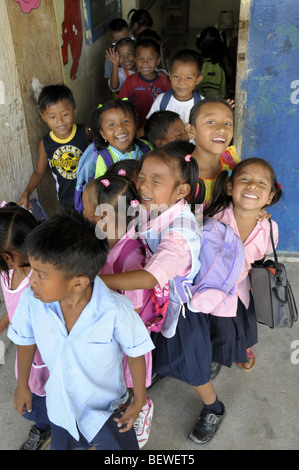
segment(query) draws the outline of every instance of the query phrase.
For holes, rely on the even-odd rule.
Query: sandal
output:
[[[247,351],[247,357],[248,361],[247,363],[243,363],[237,362],[237,365],[241,368],[246,371],[250,370],[254,367],[256,358],[254,354],[252,352],[250,348],[248,348]]]

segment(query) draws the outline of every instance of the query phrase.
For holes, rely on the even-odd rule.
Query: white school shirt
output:
[[[90,443],[118,405],[126,402],[128,395],[123,375],[122,361],[124,354],[133,357],[138,357],[153,349],[154,346],[142,321],[129,300],[125,296],[111,291],[97,276],[95,280],[91,299],[68,334],[66,329],[59,302],[44,303],[34,297],[31,289],[27,289],[22,295],[8,332],[8,337],[18,345],[29,345],[36,344],[50,372],[50,376],[46,386],[46,404],[50,421],[68,431],[75,439],[79,439],[78,429]]]
[[[193,96],[190,100],[184,101],[179,101],[172,95],[167,105],[166,110],[172,111],[178,113],[184,124],[189,123],[189,118],[191,109],[194,105],[194,100]],[[151,107],[149,112],[146,117],[148,119],[155,111],[160,111],[160,105],[162,100],[165,93],[161,93],[163,94],[158,95]]]

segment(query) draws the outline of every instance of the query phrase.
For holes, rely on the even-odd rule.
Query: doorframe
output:
[[[253,0],[240,0],[240,12],[239,16],[238,39],[237,64],[235,96],[236,107],[235,105],[234,134],[234,141],[240,160],[242,156],[243,140],[244,119],[247,102],[247,90],[248,66],[248,49],[249,35],[250,13],[251,5]]]

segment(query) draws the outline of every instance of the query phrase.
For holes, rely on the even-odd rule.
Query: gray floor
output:
[[[219,399],[224,402],[226,409],[226,417],[213,439],[207,444],[200,446],[189,440],[187,436],[202,408],[201,401],[191,387],[179,381],[168,378],[161,380],[148,393],[154,404],[154,415],[150,437],[145,450],[228,450],[258,450],[262,449],[273,450],[294,450],[299,448],[299,402],[298,398],[299,380],[299,321],[290,329],[272,330],[265,326],[259,325],[259,342],[253,349],[257,358],[255,367],[247,373],[234,364],[231,369],[222,368],[214,383]],[[13,410],[13,397],[15,385],[14,373],[15,347],[3,333],[1,340],[5,345],[5,363],[0,366],[0,450],[17,450],[27,435],[31,424]],[[289,278],[299,307],[299,262],[286,263]],[[1,317],[5,308],[0,304]]]

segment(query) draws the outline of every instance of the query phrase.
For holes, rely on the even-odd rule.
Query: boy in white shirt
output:
[[[146,395],[144,354],[155,348],[142,321],[127,298],[108,289],[97,275],[106,260],[109,248],[106,240],[97,238],[93,224],[79,214],[54,216],[31,232],[26,241],[26,249],[33,272],[30,282],[31,287],[23,292],[8,333],[9,338],[18,345],[18,382],[15,394],[15,408],[19,413],[29,415],[35,407],[28,384],[28,374],[36,346],[40,351],[50,373],[46,386],[46,404],[51,427],[51,450],[94,449],[109,450],[139,450],[133,425],[141,409]],[[122,361],[124,353],[127,357],[134,384],[134,395],[125,412],[119,413],[118,406],[127,402],[128,394],[123,376]]]
[[[174,56],[170,70],[169,77],[172,89],[168,92],[158,95],[147,115],[147,119],[155,112],[161,110],[166,110],[173,111],[179,114],[185,125],[189,122],[190,109],[200,100],[204,98],[193,90],[199,84],[202,79],[201,70],[202,61],[200,56],[196,51],[185,49],[180,51]]]

